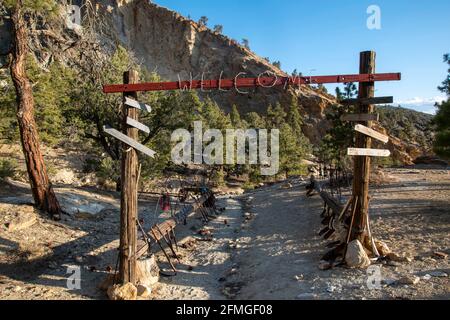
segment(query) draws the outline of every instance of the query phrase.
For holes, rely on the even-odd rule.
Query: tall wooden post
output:
[[[123,284],[130,282],[134,284],[136,281],[136,246],[137,230],[136,224],[138,208],[137,190],[138,170],[138,156],[136,150],[124,144],[123,148],[121,164],[121,202],[120,225],[120,242],[119,281]],[[138,120],[138,110],[123,104],[122,110],[123,114],[122,129],[123,133],[132,139],[137,141],[138,137],[138,129],[128,126],[126,121],[127,117]],[[138,75],[137,71],[132,70],[124,73],[124,84],[138,83]],[[136,100],[138,95],[135,91],[130,93],[124,93],[124,100],[126,95]]]
[[[353,204],[353,209],[355,213],[353,226],[350,240],[358,239],[364,245],[367,234],[366,226],[369,204],[369,188],[370,166],[370,156],[354,156],[354,163],[353,197],[357,200]],[[375,73],[375,65],[376,53],[373,51],[360,52],[360,74],[368,74]],[[359,85],[359,91],[358,98],[361,99],[374,97],[374,82],[361,83]],[[356,136],[356,148],[371,148],[371,138],[357,131]],[[359,113],[373,113],[373,105],[367,105],[359,103]],[[369,121],[360,123],[370,128],[373,122]]]

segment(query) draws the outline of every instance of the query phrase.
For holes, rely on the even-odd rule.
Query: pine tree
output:
[[[289,124],[293,130],[297,138],[300,139],[301,136],[303,136],[302,125],[303,123],[299,110],[298,102],[296,97],[292,97],[287,116],[287,120]]]
[[[199,25],[202,26],[206,27],[209,19],[205,16],[204,16],[200,17],[200,18],[198,22]]]
[[[438,88],[441,92],[446,93],[449,97],[450,95],[450,54],[448,53],[443,56],[444,63],[447,63],[449,67],[448,72],[447,78],[443,81],[441,86],[438,87]]]
[[[280,103],[276,103],[275,107],[272,107],[270,104],[267,110],[267,114],[266,116],[267,120],[267,124],[270,130],[271,129],[280,129],[283,124],[285,121],[286,115],[287,115]]]
[[[438,105],[437,106],[438,110],[433,120],[435,127],[436,135],[435,133],[434,149],[435,153],[440,156],[446,159],[450,159],[450,99]]]
[[[248,112],[244,117],[245,120],[243,120],[247,123],[247,127],[257,129],[261,129],[266,127],[266,123],[264,118],[259,115],[258,113],[254,112]]]
[[[249,40],[245,38],[242,39],[242,44],[246,49],[250,50]]]
[[[297,147],[299,150],[300,157],[304,158],[307,154],[311,152],[312,147],[308,139],[304,134],[302,129],[303,121],[301,116],[299,110],[298,102],[296,97],[293,97],[290,104],[286,119],[288,123],[292,129],[296,139]]]
[[[279,69],[281,69],[281,62],[279,61],[274,61],[273,60],[272,65],[278,68]]]
[[[221,25],[215,25],[213,29],[214,32],[218,34],[222,34],[223,30],[223,26]]]
[[[345,114],[354,112],[354,106],[345,106],[340,104],[336,104],[331,106],[326,116],[327,120],[331,121],[331,127],[321,142],[318,151],[322,161],[327,162],[333,162],[339,165],[345,165],[346,155],[346,149],[352,145],[354,135],[353,128],[351,123],[342,121],[341,117]],[[343,91],[338,87],[336,87],[336,97],[338,101],[355,97],[358,93],[356,85],[350,82],[351,83],[344,83],[344,87]]]
[[[435,116],[433,120],[433,124],[435,125],[435,133],[434,150],[436,154],[446,159],[450,159],[450,99],[446,101],[436,105],[438,109]],[[449,67],[447,78],[442,82],[442,86],[438,87],[439,90],[446,94],[450,98],[450,69]],[[444,54],[444,62],[450,66],[450,54]]]
[[[286,178],[288,178],[290,173],[294,173],[300,169],[301,165],[302,154],[302,150],[299,148],[299,144],[295,132],[288,123],[283,123],[280,128],[280,146],[279,150],[280,164],[280,171],[284,173]]]
[[[244,121],[242,120],[236,105],[234,105],[232,106],[232,110],[230,113],[230,119],[232,127],[236,129],[243,129],[245,128]]]
[[[7,0],[4,4],[10,11],[13,28],[13,38],[12,59],[10,68],[11,76],[15,87],[17,100],[17,116],[22,145],[34,200],[37,207],[47,212],[55,219],[59,219],[61,215],[61,209],[50,182],[40,147],[39,137],[36,123],[34,115],[35,111],[35,104],[32,86],[26,71],[26,61],[28,53],[28,34],[27,17],[31,14],[38,12],[43,13],[44,11],[48,15],[55,13],[58,7],[56,1],[47,0],[35,1]]]

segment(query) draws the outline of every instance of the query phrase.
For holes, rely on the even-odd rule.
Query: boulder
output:
[[[364,248],[360,242],[359,240],[353,240],[355,241],[351,241],[348,245],[347,250],[345,257],[345,261],[347,265],[348,266],[352,268],[367,268],[371,263],[371,262]]]
[[[137,288],[131,283],[127,283],[124,285],[114,285],[109,287],[107,291],[107,294],[110,300],[136,300],[137,296]]]

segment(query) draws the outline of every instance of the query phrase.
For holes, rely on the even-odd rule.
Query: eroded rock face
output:
[[[124,46],[132,50],[140,61],[150,70],[155,71],[167,80],[173,81],[195,79],[210,79],[242,77],[254,77],[271,75],[288,76],[283,71],[226,36],[218,34],[170,10],[143,0],[112,2],[106,5],[104,0],[98,10],[106,10],[108,5],[114,8],[108,15],[112,21],[112,26]],[[314,143],[318,143],[328,127],[324,112],[330,104],[334,102],[334,97],[306,86],[300,88],[285,88],[279,87],[273,88],[241,89],[242,93],[232,90],[228,92],[215,90],[208,92],[198,91],[202,97],[209,96],[214,100],[228,113],[235,103],[241,113],[252,112],[264,113],[269,105],[279,102],[287,107],[293,97],[297,97],[300,106],[300,110],[305,119],[304,134]]]

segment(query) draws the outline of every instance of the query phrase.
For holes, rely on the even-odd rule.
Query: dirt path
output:
[[[408,263],[379,264],[381,286],[380,290],[369,290],[367,286],[368,275],[365,270],[353,270],[341,267],[325,271],[318,269],[319,258],[326,252],[327,242],[318,237],[322,204],[320,197],[305,198],[304,183],[298,181],[289,186],[279,184],[267,187],[233,198],[223,197],[218,200],[218,205],[227,209],[205,225],[198,214],[190,218],[187,225],[179,225],[176,230],[181,263],[177,263],[178,273],[175,277],[162,277],[160,283],[154,288],[151,299],[407,299],[450,299],[449,267],[450,241],[450,170],[389,169],[384,172],[388,182],[372,187],[371,218],[374,235],[385,242],[395,252],[408,254],[413,260]],[[63,221],[56,223],[39,216],[30,205],[17,203],[30,201],[27,188],[3,188],[0,193],[0,299],[105,299],[106,295],[97,286],[116,262],[119,230],[119,204],[117,194],[82,188],[66,187],[55,189],[67,205],[76,209],[72,216],[65,216]],[[6,223],[18,212],[36,216],[34,224],[22,230],[10,230]],[[67,288],[67,267],[81,267],[81,289],[73,290]],[[156,202],[141,200],[139,216],[145,219],[146,229],[151,221]],[[419,283],[413,285],[401,284],[396,280],[413,275],[420,278]],[[160,251],[157,256],[161,268],[168,269],[168,265]],[[78,212],[78,208],[100,210],[95,214]]]
[[[225,211],[204,226],[199,217],[195,218],[185,226],[178,228],[178,236],[180,243],[179,255],[181,256],[181,263],[177,264],[178,274],[174,277],[161,277],[160,283],[154,288],[152,298],[161,299],[186,299],[190,300],[207,299],[226,299],[223,290],[223,280],[233,267],[232,254],[233,250],[231,244],[233,243],[243,219],[241,205],[239,200],[224,197],[218,199],[217,207],[226,207]],[[202,241],[194,239],[203,239],[199,234],[200,230],[207,231],[206,239],[212,236],[213,241]],[[169,269],[165,259],[159,252],[158,257],[161,267]]]
[[[393,182],[378,187],[372,186],[372,212],[374,236],[386,241],[393,251],[406,254],[412,258],[411,263],[393,263],[389,265],[375,264],[379,268],[381,277],[381,289],[371,291],[367,285],[370,275],[364,270],[354,270],[342,267],[325,271],[319,270],[318,263],[321,257],[326,251],[326,242],[316,235],[321,228],[319,216],[323,205],[319,197],[305,198],[304,184],[294,184],[292,188],[284,189],[278,185],[248,194],[249,211],[255,214],[255,218],[248,228],[239,235],[242,249],[238,251],[235,260],[240,270],[229,280],[243,284],[236,299],[433,299],[450,299],[449,266],[448,257],[442,258],[436,257],[435,252],[450,253],[450,209],[450,176],[447,170],[424,170],[396,169],[387,171]],[[420,283],[413,285],[402,284],[397,281],[406,276],[416,276],[420,278]]]

